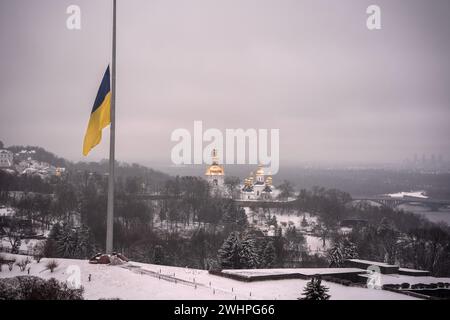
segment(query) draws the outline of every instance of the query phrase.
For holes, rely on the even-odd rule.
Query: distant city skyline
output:
[[[450,93],[448,86],[450,82],[449,0],[435,0],[432,6],[425,0],[375,1],[355,0],[342,2],[318,1],[208,1],[184,2],[135,0],[130,2],[119,1],[118,13],[117,160],[171,168],[171,133],[178,128],[192,129],[193,121],[202,120],[207,128],[228,129],[280,129],[280,167],[309,163],[325,164],[356,163],[397,163],[424,154],[450,159]],[[109,131],[105,129],[103,142],[86,158],[81,155],[83,137],[100,80],[110,56],[111,2],[107,0],[90,1],[44,0],[33,2],[22,0],[0,0],[0,139],[7,145],[37,145],[72,161],[96,161],[108,157]],[[382,30],[368,31],[366,7],[375,3],[381,8]],[[66,29],[67,7],[73,3],[81,8],[81,30]]]

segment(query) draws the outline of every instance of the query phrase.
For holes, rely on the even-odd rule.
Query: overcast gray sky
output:
[[[117,159],[142,163],[170,165],[171,133],[176,128],[193,129],[193,120],[202,120],[206,128],[280,128],[281,166],[307,161],[399,161],[416,153],[440,153],[450,158],[450,134],[450,0],[320,1],[202,0],[118,0]],[[0,137],[7,145],[18,144],[39,145],[71,160],[82,160],[82,142],[89,115],[102,75],[110,57],[111,1],[107,0],[0,0]],[[82,12],[82,30],[70,32],[66,27],[66,8],[71,4],[80,5]],[[370,31],[366,28],[366,7],[375,3],[382,8],[382,30]],[[108,157],[108,138],[88,156],[89,161]]]

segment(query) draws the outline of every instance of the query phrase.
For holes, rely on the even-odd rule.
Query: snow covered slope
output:
[[[226,300],[257,299],[277,300],[284,299],[296,299],[300,296],[307,281],[299,279],[264,281],[247,283],[212,275],[206,271],[175,267],[136,263],[132,262],[122,266],[96,265],[90,264],[85,260],[57,259],[59,266],[53,273],[45,269],[45,264],[50,259],[42,259],[39,264],[33,261],[30,266],[30,274],[47,279],[53,277],[61,281],[66,281],[72,274],[76,276],[78,269],[82,285],[85,289],[85,299],[115,298],[126,299],[145,299],[156,300],[160,299],[177,300],[220,299]],[[411,297],[387,291],[343,286],[338,284],[322,281],[330,289],[331,299],[350,299],[354,300],[367,299],[414,299]],[[4,265],[0,277],[10,277],[27,274],[27,272],[21,272],[17,266],[11,271]],[[20,260],[21,256],[7,255]]]

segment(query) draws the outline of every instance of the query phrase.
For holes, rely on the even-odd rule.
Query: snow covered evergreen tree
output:
[[[89,228],[85,226],[81,226],[77,231],[77,248],[76,246],[75,256],[79,258],[88,258],[95,252],[95,248],[94,241],[92,234]]]
[[[74,257],[77,247],[77,241],[78,243],[76,231],[67,225],[63,225],[63,231],[59,238],[58,240],[57,238],[57,249],[60,256],[65,258],[69,258]]]
[[[78,227],[74,227],[68,224],[62,225],[56,222],[53,226],[45,245],[45,255],[49,257],[78,258],[87,258],[94,253],[95,245],[90,230],[86,226]]]
[[[257,268],[260,264],[260,253],[258,248],[256,239],[254,235],[250,233],[247,233],[242,240],[240,247],[239,255],[240,261],[240,265],[244,268]]]
[[[328,266],[333,267],[342,267],[344,262],[343,257],[343,255],[340,243],[335,243],[333,247],[329,250],[328,251],[328,258],[330,265]]]
[[[269,241],[265,247],[264,249],[263,256],[263,262],[265,267],[272,267],[275,263],[276,254],[274,245],[272,241]]]
[[[336,242],[332,248],[328,252],[328,259],[330,263],[330,267],[344,267],[344,263],[346,259],[354,259],[358,258],[358,254],[356,245],[345,237],[342,241]]]
[[[240,267],[240,258],[239,254],[240,248],[240,241],[239,236],[237,232],[232,232],[224,242],[222,246],[218,252],[218,258],[220,265],[223,269],[232,269]]]
[[[321,280],[320,276],[315,276],[309,281],[303,291],[303,295],[304,297],[298,299],[301,300],[328,300],[331,296],[327,293],[330,289],[326,287],[321,284]]]
[[[356,245],[348,239],[344,239],[342,246],[342,253],[343,259],[354,259],[358,258],[358,254]]]

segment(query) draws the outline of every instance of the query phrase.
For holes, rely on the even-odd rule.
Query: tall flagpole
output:
[[[110,128],[110,146],[109,165],[108,188],[107,217],[106,244],[106,253],[110,255],[113,251],[113,235],[114,201],[115,154],[115,113],[116,91],[116,0],[113,0],[113,25],[112,48],[112,84],[110,116],[111,123]]]

